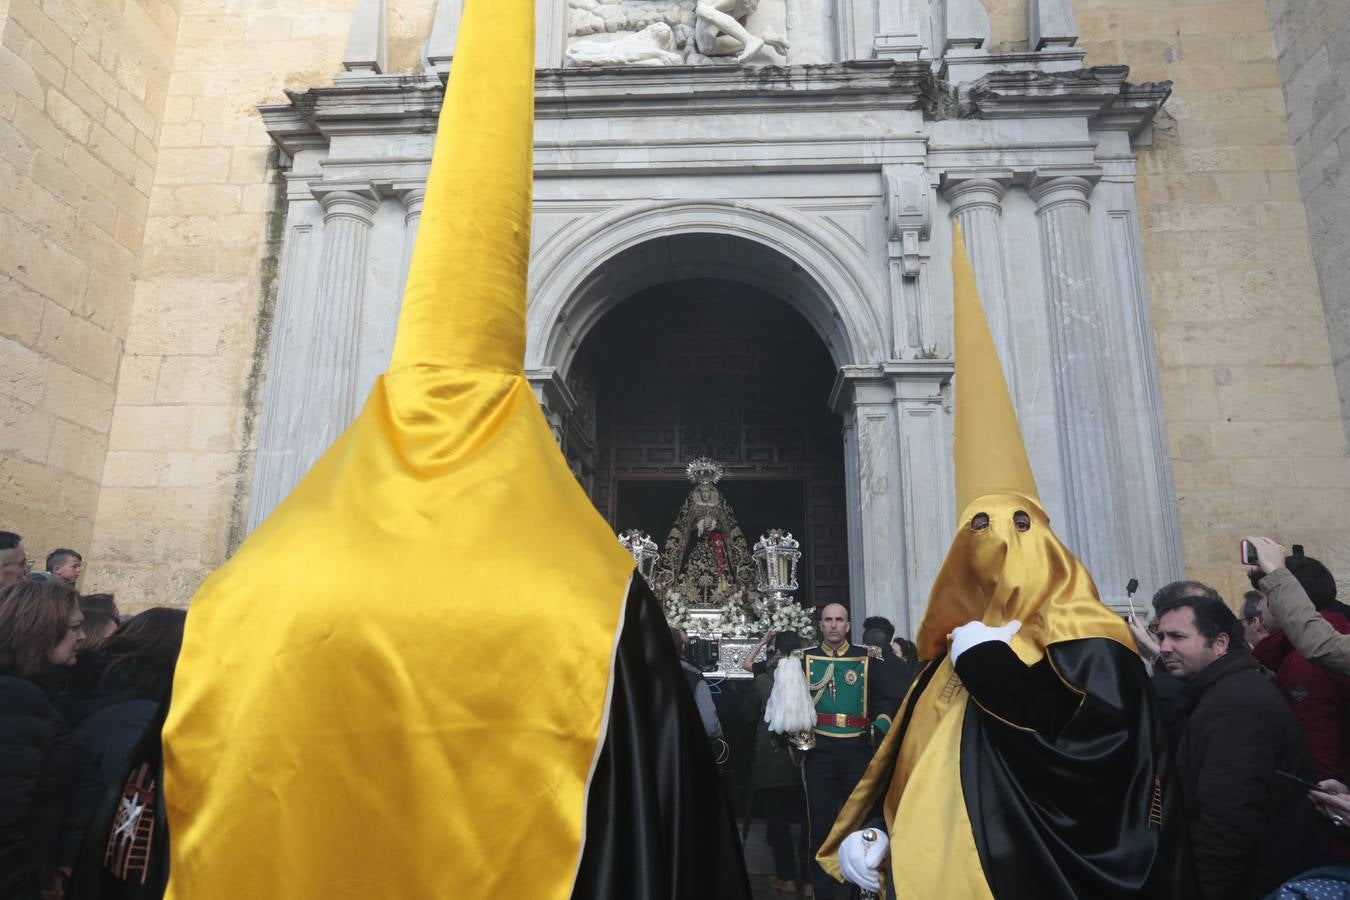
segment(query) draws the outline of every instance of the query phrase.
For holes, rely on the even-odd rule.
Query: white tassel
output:
[[[781,660],[776,668],[773,690],[766,706],[764,719],[771,732],[790,735],[814,729],[816,722],[816,713],[801,664],[797,658],[789,657]]]

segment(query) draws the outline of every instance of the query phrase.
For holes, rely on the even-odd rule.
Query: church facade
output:
[[[789,527],[801,536],[810,600],[848,600],[856,614],[885,614],[911,634],[955,524],[951,467],[950,251],[953,222],[962,226],[1048,513],[1112,604],[1125,606],[1125,581],[1137,576],[1146,593],[1186,572],[1236,591],[1236,539],[1253,530],[1302,543],[1339,573],[1350,571],[1350,464],[1336,379],[1337,314],[1321,289],[1297,161],[1280,75],[1311,70],[1275,53],[1282,23],[1309,41],[1272,3],[1194,2],[748,0],[558,0],[538,4],[535,183],[526,373],[575,473],[616,531],[660,520],[662,492],[696,455],[716,458],[747,528]],[[71,518],[44,513],[38,476],[64,472],[58,410],[45,451],[12,449],[14,481],[2,525],[65,544],[90,542],[94,578],[146,602],[179,602],[262,519],[352,418],[387,359],[418,219],[444,80],[453,67],[458,1],[351,0],[294,11],[257,0],[212,13],[185,1],[150,16],[174,49],[146,79],[155,157],[132,168],[147,183],[139,245],[127,260],[128,308],[108,321],[118,340],[105,412],[82,415],[94,438],[79,462],[93,505],[70,498]],[[30,350],[46,363],[33,420],[67,367],[97,383],[49,334],[45,311]],[[31,50],[43,36],[26,4],[9,12]],[[1323,112],[1308,141],[1325,140],[1336,114]],[[27,292],[60,294],[57,281]],[[85,306],[101,302],[90,280]]]

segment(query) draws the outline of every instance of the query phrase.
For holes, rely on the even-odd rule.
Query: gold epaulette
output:
[[[867,647],[867,655],[874,659],[880,660],[884,657],[881,648],[869,645]]]

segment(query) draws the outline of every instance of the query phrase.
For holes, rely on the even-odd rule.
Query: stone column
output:
[[[1050,324],[1058,423],[1068,519],[1068,543],[1092,572],[1104,599],[1120,599],[1126,578],[1121,549],[1129,546],[1119,522],[1117,504],[1121,491],[1118,443],[1103,332],[1110,321],[1095,283],[1088,197],[1100,172],[1096,169],[1064,173],[1041,170],[1035,173],[1028,187],[1037,205]]]
[[[288,218],[292,222],[284,242],[269,340],[268,365],[263,390],[248,525],[249,532],[257,527],[296,484],[303,472],[298,461],[302,439],[298,433],[308,336],[312,326],[310,294],[307,290],[314,243],[314,224],[306,220],[306,212],[316,215],[313,200],[306,196],[303,200],[293,197]]]
[[[371,185],[319,185],[312,188],[323,209],[324,234],[315,297],[317,317],[305,382],[304,430],[317,450],[304,464],[307,468],[345,430],[355,416],[361,399],[357,394],[358,367],[357,360],[370,236],[380,196]]]
[[[1131,448],[1120,455],[1122,481],[1128,488],[1120,505],[1126,534],[1134,540],[1129,558],[1146,594],[1167,583],[1185,576],[1180,527],[1160,388],[1136,197],[1134,152],[1124,132],[1119,132],[1113,149],[1104,140],[1096,158],[1105,171],[1094,192],[1092,222],[1104,239],[1098,247],[1099,269],[1106,277],[1105,303],[1114,316],[1105,332],[1107,340],[1106,359],[1113,361],[1111,381],[1121,448]],[[1114,149],[1114,159],[1101,151]]]
[[[849,513],[851,570],[862,577],[851,584],[852,620],[858,624],[866,615],[884,615],[904,634],[911,625],[906,586],[906,548],[901,481],[900,446],[895,417],[894,388],[878,367],[848,366],[841,371],[831,395],[831,405],[845,418],[846,452],[853,456],[846,462],[847,492],[851,508]]]
[[[928,593],[949,548],[955,527],[954,492],[950,438],[952,423],[946,390],[954,371],[951,359],[884,363],[883,369],[892,386],[898,424],[907,587],[905,626],[894,619],[897,629],[912,637],[927,606]]]
[[[404,221],[404,238],[400,284],[400,298],[405,290],[426,192],[425,184],[409,187],[394,187],[403,204],[405,212]]]
[[[944,195],[951,205],[951,215],[961,226],[980,296],[1012,396],[1017,399],[1016,357],[1011,339],[1012,321],[1005,257],[1001,202],[1012,172],[991,174],[949,175],[944,181]]]

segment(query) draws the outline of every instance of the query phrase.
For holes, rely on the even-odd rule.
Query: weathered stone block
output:
[[[58,419],[55,424],[47,460],[47,464],[59,472],[66,472],[88,481],[97,483],[101,480],[106,452],[107,436],[106,432],[90,430],[79,425]]]
[[[0,459],[5,455],[13,455],[32,462],[41,463],[46,460],[56,419],[48,413],[0,392]]]
[[[163,358],[156,396],[157,403],[188,403],[212,405],[221,405],[238,402],[242,393],[243,379],[239,367],[240,360],[219,356],[192,356],[170,355]]]
[[[120,351],[119,341],[109,332],[92,324],[53,302],[49,302],[45,307],[39,349],[45,354],[104,383],[111,384],[115,377]]]
[[[77,119],[67,119],[59,113],[50,116],[24,100],[19,100],[13,121],[14,126],[25,136],[32,147],[43,151],[56,159],[60,159],[64,153],[67,140],[67,132],[78,138],[84,136]],[[58,128],[57,123],[66,128],[66,133]],[[76,115],[81,116],[78,109],[73,109]],[[87,130],[87,119],[83,127]]]
[[[87,266],[79,258],[37,235],[13,216],[0,216],[0,246],[6,248],[0,266],[18,282],[47,297],[60,297],[68,300],[82,298],[87,278]],[[40,154],[35,163],[43,158]]]
[[[44,357],[33,349],[8,338],[0,338],[0,393],[31,406],[39,405],[46,379],[48,363]]]
[[[201,148],[197,149],[165,148],[159,155],[157,171],[159,182],[165,185],[188,184],[219,184],[229,181],[231,151],[227,148]]]
[[[67,146],[63,159],[67,167],[87,184],[107,197],[113,197],[116,181],[116,175],[112,169],[97,159],[80,144],[72,143]]]
[[[131,487],[155,487],[159,482],[159,475],[165,465],[165,457],[163,453],[151,452],[108,450],[102,480],[104,487],[120,488]]]
[[[45,302],[40,295],[20,284],[10,276],[0,272],[0,336],[7,337],[27,346],[35,345],[40,331],[42,310]]]
[[[93,122],[102,122],[110,101],[91,88],[71,72],[67,77],[62,87],[62,93],[83,110]]]
[[[134,177],[139,158],[109,131],[100,125],[91,122],[88,145],[94,154],[114,170],[116,174],[129,183]]]

